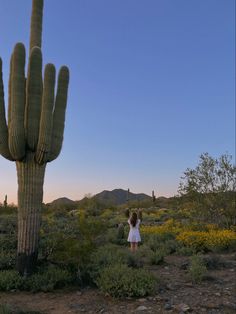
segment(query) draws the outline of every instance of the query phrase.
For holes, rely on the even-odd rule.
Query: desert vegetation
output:
[[[162,208],[151,202],[144,201],[142,205],[142,225],[141,229],[142,243],[136,253],[130,253],[127,242],[128,229],[127,218],[127,204],[105,208],[99,201],[97,210],[95,200],[88,202],[83,202],[75,209],[62,208],[58,210],[45,206],[42,212],[39,246],[39,257],[36,272],[32,275],[23,277],[15,270],[16,262],[17,236],[17,212],[15,207],[2,204],[0,208],[1,221],[0,226],[0,291],[7,291],[18,290],[36,292],[51,292],[60,289],[85,289],[91,287],[100,291],[104,294],[116,298],[144,298],[161,294],[168,286],[166,279],[163,275],[161,269],[167,269],[180,258],[179,272],[183,272],[186,282],[197,288],[209,284],[211,271],[230,268],[234,272],[236,241],[234,204],[235,200],[234,184],[235,170],[228,155],[215,160],[207,154],[203,154],[196,169],[185,171],[185,185],[183,190],[183,180],[180,185],[183,193],[178,196],[168,199],[167,208]],[[199,179],[199,184],[205,184],[204,178],[209,186],[213,186],[214,190],[204,191],[194,190],[193,172]],[[210,183],[209,168],[205,173],[203,169],[210,162],[217,167]],[[227,170],[224,175],[228,177],[226,187],[225,180],[221,179],[222,167]],[[135,211],[138,209],[130,206],[129,211]],[[169,286],[174,284],[169,276]],[[226,164],[219,164],[223,157]]]

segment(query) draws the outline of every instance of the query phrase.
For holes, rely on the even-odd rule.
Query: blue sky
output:
[[[59,197],[66,196],[74,200],[82,198],[86,193],[94,194],[105,189],[128,188],[133,192],[144,192],[148,194],[154,189],[157,195],[171,196],[176,194],[181,175],[187,167],[196,167],[200,153],[207,152],[216,158],[225,153],[234,154],[235,128],[235,0],[229,0],[49,0],[45,0],[43,27],[43,53],[44,63],[53,62],[57,68],[64,64],[69,65],[71,76],[63,148],[58,159],[47,165],[44,189],[44,201],[48,202]],[[0,0],[0,55],[3,60],[3,70],[6,95],[7,93],[8,72],[10,55],[15,43],[21,41],[28,47],[31,6],[31,0]],[[9,202],[16,202],[17,189],[15,165],[0,156],[0,202],[4,200],[4,195],[8,193]]]

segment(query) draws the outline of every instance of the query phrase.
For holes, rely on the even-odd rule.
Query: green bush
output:
[[[19,289],[23,286],[23,279],[16,270],[5,270],[4,271],[0,271],[0,290],[3,291],[8,291],[12,290]]]
[[[176,251],[180,246],[178,242],[174,239],[169,239],[165,241],[163,245],[163,246],[165,249],[167,253],[167,254],[171,254],[176,252]]]
[[[66,270],[53,266],[51,266],[40,272],[32,275],[25,280],[24,288],[33,292],[43,291],[46,292],[53,291],[54,289],[61,288],[67,285],[68,284],[72,283],[73,279],[71,273]]]
[[[103,269],[100,274],[96,281],[97,286],[102,292],[107,293],[114,297],[118,298],[127,297],[142,297],[150,294],[154,292],[156,280],[149,272],[143,269],[133,269],[125,265],[120,264],[116,264]]]
[[[0,304],[0,314],[12,314],[12,310],[11,309],[8,305],[4,304]]]
[[[68,266],[68,265],[83,268],[88,262],[91,253],[93,252],[103,236],[106,228],[103,223],[96,217],[89,217],[85,219],[83,212],[78,214],[78,217],[73,217],[67,216],[59,218],[55,218],[54,216],[48,216],[44,217],[44,223],[42,228],[39,249],[39,256],[41,259],[48,260]]]
[[[41,314],[41,312],[37,311],[31,311],[19,309],[18,308],[13,310],[12,307],[7,304],[3,304],[1,305],[0,303],[0,314]]]
[[[176,249],[176,254],[179,255],[187,256],[191,256],[195,254],[196,254],[196,250],[193,248],[191,247],[181,246]]]
[[[91,260],[89,264],[88,271],[90,276],[92,280],[96,280],[97,277],[104,267],[106,267],[110,265],[114,265],[116,263],[126,263],[127,259],[127,256],[123,248],[122,251],[118,246],[111,244],[109,244],[104,246],[97,249],[91,256]]]
[[[123,264],[135,268],[139,268],[143,267],[143,261],[142,257],[139,253],[139,249],[137,252],[133,253],[127,248],[120,247],[117,245],[112,244],[108,244],[99,248],[91,255],[90,262],[88,266],[88,273],[92,281],[95,282],[99,274],[105,267],[116,264]]]
[[[191,278],[194,283],[200,283],[203,279],[206,274],[207,270],[207,268],[203,260],[200,256],[196,255],[194,255],[190,258],[190,262],[189,273]]]
[[[117,236],[118,240],[124,239],[125,235],[125,231],[124,224],[120,223],[117,228]]]
[[[16,234],[0,234],[0,247],[1,251],[8,251],[6,252],[12,251],[16,251],[17,245],[17,238]]]
[[[5,214],[1,215],[0,224],[0,231],[1,233],[10,234],[14,234],[16,232],[17,220],[17,215],[13,214]]]
[[[138,255],[140,257],[145,259],[150,255],[152,251],[148,245],[147,244],[143,244],[141,245],[140,245],[136,253],[136,255]]]
[[[15,254],[4,252],[6,251],[0,251],[0,270],[12,269],[14,267],[16,260]]]
[[[127,242],[127,229],[125,226],[123,230],[118,228],[117,226],[115,227],[110,227],[107,231],[105,237],[105,242],[112,243],[112,244],[125,245]],[[123,231],[123,235],[122,233]]]
[[[152,253],[150,255],[150,262],[152,265],[156,265],[160,264],[164,262],[164,257],[167,255],[168,251],[163,247],[158,250],[153,252],[152,250]]]
[[[218,255],[208,255],[210,256],[205,256],[203,257],[203,261],[206,266],[208,270],[212,270],[221,269],[227,267],[227,262],[222,258]]]
[[[163,234],[156,234],[148,235],[147,244],[151,249],[151,250],[155,251],[159,249],[165,245],[165,244],[169,243],[169,246],[173,246],[173,242],[175,238],[173,234],[169,233],[165,233]]]
[[[139,251],[135,252],[132,252],[128,249],[124,251],[125,255],[125,262],[128,267],[137,268],[142,268],[144,264],[143,258],[142,257],[140,253],[139,255]]]

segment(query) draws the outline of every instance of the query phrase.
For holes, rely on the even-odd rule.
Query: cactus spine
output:
[[[21,43],[16,44],[11,57],[9,81],[8,112],[8,121],[6,120],[5,109],[3,80],[2,77],[2,61],[0,58],[0,154],[7,159],[16,162],[17,175],[18,179],[18,234],[17,267],[18,271],[23,275],[31,274],[36,264],[37,260],[40,220],[43,195],[43,186],[46,163],[55,159],[59,154],[62,146],[69,77],[69,69],[65,66],[61,67],[58,77],[56,95],[54,95],[56,70],[53,64],[49,64],[45,65],[44,80],[42,77],[42,57],[41,46],[42,30],[43,8],[43,0],[33,0],[31,23],[30,48],[27,77],[25,79],[25,46]]]

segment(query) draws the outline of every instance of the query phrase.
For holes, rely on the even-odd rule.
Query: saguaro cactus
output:
[[[21,43],[17,43],[13,51],[11,58],[9,82],[8,113],[8,121],[6,121],[5,113],[4,92],[2,74],[2,61],[0,58],[0,154],[7,159],[16,163],[18,182],[18,238],[17,261],[17,268],[20,273],[26,275],[32,273],[36,264],[37,259],[41,209],[42,205],[43,191],[43,186],[46,163],[55,159],[59,154],[62,146],[69,77],[69,71],[66,66],[62,66],[58,75],[56,96],[54,96],[55,82],[55,68],[53,64],[49,64],[45,65],[44,80],[42,77],[42,56],[41,49],[43,6],[43,0],[33,0],[31,23],[30,46],[27,77],[25,77],[25,46]]]
[[[4,204],[4,208],[7,208],[8,205],[7,200],[7,195],[5,195]]]

